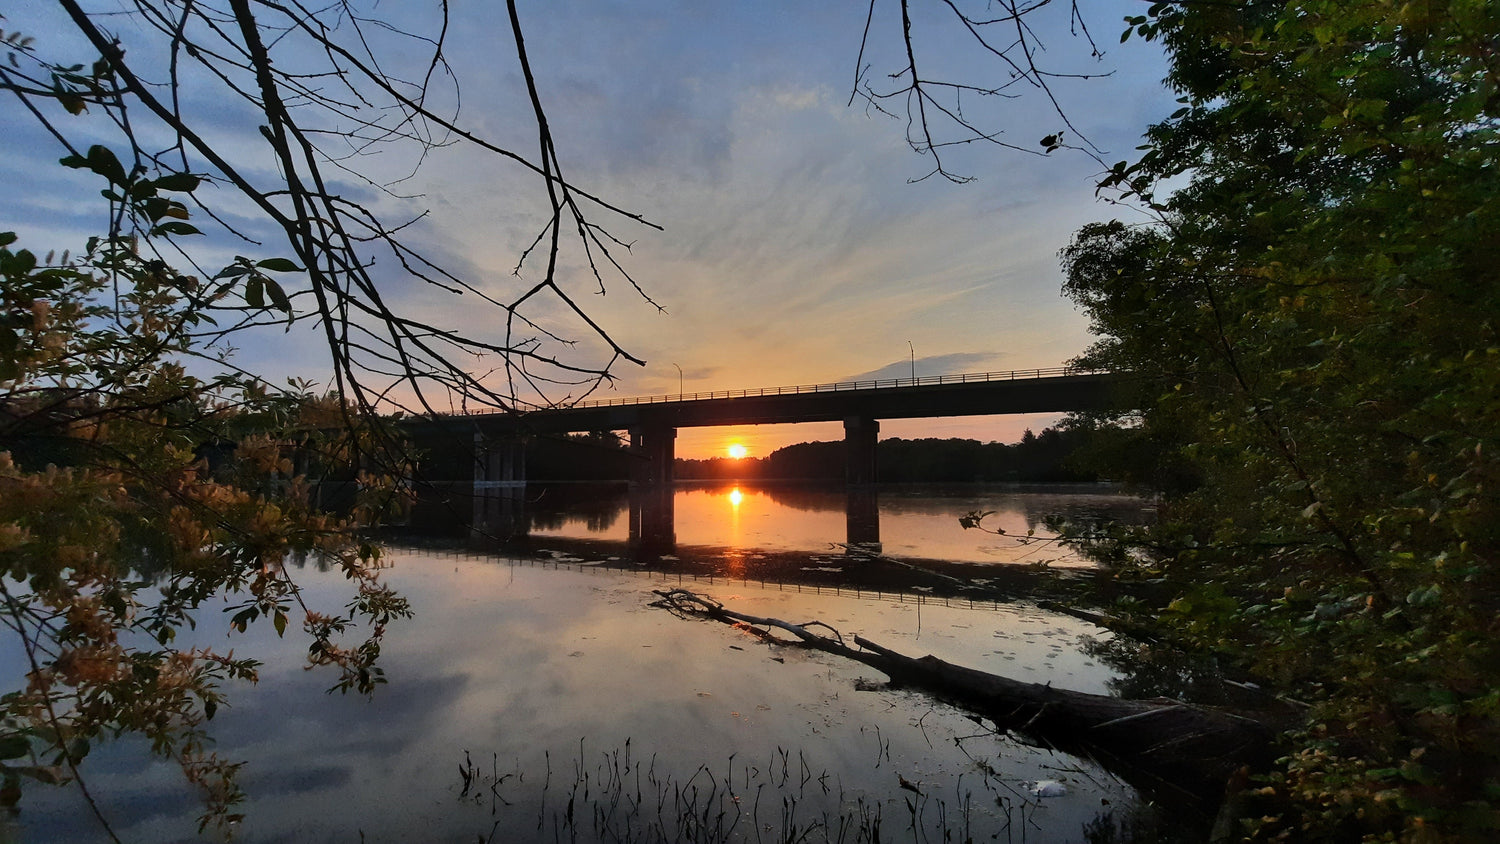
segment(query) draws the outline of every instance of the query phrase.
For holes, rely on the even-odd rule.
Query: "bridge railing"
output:
[[[838,382],[817,384],[670,394],[579,401],[562,407],[583,408],[650,404],[718,399],[788,395],[807,393],[831,392],[998,381],[1028,380],[1075,375],[1099,374],[1106,371],[1062,366],[1046,368],[905,378]]]

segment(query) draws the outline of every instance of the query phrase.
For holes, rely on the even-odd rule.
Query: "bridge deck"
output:
[[[570,407],[530,411],[519,416],[481,413],[452,418],[497,434],[505,431],[555,433],[657,427],[676,428],[825,421],[941,417],[1090,410],[1108,406],[1112,390],[1121,377],[1114,373],[1057,368],[1053,369],[770,388],[583,402]]]

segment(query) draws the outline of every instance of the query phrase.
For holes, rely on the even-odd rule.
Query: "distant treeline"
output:
[[[1089,429],[1045,429],[1039,435],[1029,431],[1015,444],[983,443],[968,439],[887,439],[877,444],[878,479],[882,482],[1058,482],[1099,480],[1095,473],[1074,468],[1070,457],[1094,439]],[[674,477],[685,480],[749,480],[754,479],[843,480],[845,469],[845,443],[837,441],[801,443],[780,448],[763,458],[677,459]],[[627,480],[635,458],[629,454],[623,441],[611,432],[533,438],[527,445],[527,477],[537,481],[592,481]]]
[[[1048,429],[1037,435],[1027,430],[1022,440],[1016,444],[984,443],[967,439],[888,439],[877,443],[877,477],[880,482],[1053,482],[1098,480],[1096,474],[1071,467],[1069,457],[1090,439],[1089,431]],[[753,479],[842,480],[845,470],[845,443],[837,441],[801,443],[778,449],[764,458],[676,460],[675,475],[678,479],[746,480]]]

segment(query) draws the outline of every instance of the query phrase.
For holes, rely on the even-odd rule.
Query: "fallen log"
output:
[[[997,729],[1018,733],[1051,747],[1098,761],[1132,784],[1157,795],[1166,792],[1190,799],[1209,813],[1223,799],[1226,782],[1240,769],[1265,764],[1273,729],[1259,719],[1167,699],[1131,700],[1055,688],[1048,684],[1028,683],[946,662],[933,656],[910,657],[855,635],[852,648],[836,630],[821,622],[795,623],[733,611],[712,599],[681,589],[655,591],[661,599],[653,604],[682,615],[707,618],[737,626],[776,643],[809,647],[857,661],[886,674],[893,685],[922,690],[993,722]],[[794,635],[791,640],[772,634],[775,629]],[[833,635],[825,635],[808,628],[825,628]]]

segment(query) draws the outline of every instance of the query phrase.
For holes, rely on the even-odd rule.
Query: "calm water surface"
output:
[[[959,517],[973,511],[989,512],[983,527],[1004,530],[1013,537],[1050,534],[1042,521],[1052,515],[1084,520],[1106,518],[1137,522],[1150,517],[1148,503],[1102,484],[1035,486],[972,484],[966,485],[895,485],[879,487],[875,494],[882,554],[900,558],[936,559],[970,563],[1049,563],[1066,566],[1092,566],[1069,548],[1043,543],[1026,544],[960,526]],[[673,498],[675,534],[678,546],[816,552],[848,542],[849,497],[843,489],[803,485],[714,484],[679,484]],[[563,486],[533,494],[531,535],[626,542],[630,536],[629,500],[622,486],[610,494],[579,495]]]
[[[916,656],[926,653],[1012,677],[1101,693],[1114,675],[1079,652],[1079,637],[1100,632],[1085,623],[1028,606],[901,596],[857,596],[804,587],[725,582],[506,557],[409,550],[392,554],[387,580],[411,599],[417,617],[391,626],[382,660],[390,682],[372,697],[325,695],[331,675],[300,668],[306,643],[291,632],[280,641],[266,624],[232,636],[214,607],[204,614],[200,641],[265,661],[260,684],[235,686],[212,726],[222,756],[247,762],[241,779],[249,795],[239,841],[504,841],[693,840],[780,841],[789,830],[818,842],[878,826],[883,841],[964,840],[1059,842],[1084,840],[1083,827],[1106,812],[1130,812],[1138,798],[1095,764],[991,734],[962,713],[917,694],[883,688],[878,672],[829,655],[772,646],[723,624],[681,619],[650,605],[653,590],[684,584],[744,612],[801,621],[816,619]],[[91,789],[124,841],[198,841],[194,798],[175,767],[154,761],[137,741],[127,740],[96,748],[84,767]],[[838,529],[813,498],[791,501],[742,489],[739,505],[726,504],[727,491],[685,491],[677,515],[679,543],[815,541]],[[31,787],[5,837],[28,842],[105,840],[75,792]],[[956,508],[996,509],[1008,499],[894,497],[882,498],[882,530],[903,546]],[[347,599],[341,576],[304,569],[295,572],[312,605],[339,606]],[[961,537],[941,546],[987,555],[982,537]],[[1044,779],[1064,784],[1062,796],[1035,798],[1031,790]],[[1023,501],[1003,512],[1024,523],[1041,504]],[[18,680],[19,662],[10,653],[3,680]],[[698,513],[718,513],[727,523],[712,529]],[[949,552],[922,546],[920,556]]]

